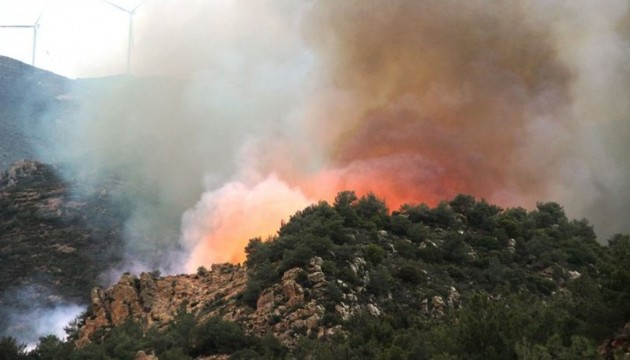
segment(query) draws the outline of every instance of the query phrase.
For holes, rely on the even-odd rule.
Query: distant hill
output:
[[[41,134],[34,131],[39,121],[54,121],[54,114],[50,110],[60,105],[72,81],[61,76],[31,66],[11,58],[0,56],[0,171],[6,169],[13,162],[23,158],[39,159],[33,145],[39,142]],[[43,117],[45,113],[48,117]]]
[[[52,337],[39,344],[39,355],[61,354],[68,359],[102,358],[131,359],[565,359],[620,359],[627,355],[626,335],[613,336],[630,317],[630,236],[618,234],[607,247],[598,243],[587,220],[569,220],[557,203],[540,203],[533,212],[518,208],[504,209],[462,194],[433,208],[423,205],[407,205],[392,213],[374,194],[358,198],[351,192],[339,193],[334,204],[322,202],[297,212],[270,240],[252,239],[246,249],[247,261],[242,266],[227,264],[198,269],[196,274],[160,277],[160,273],[126,274],[109,289],[93,288],[90,307],[69,329],[70,341],[64,342]],[[13,340],[4,338],[5,346]]]

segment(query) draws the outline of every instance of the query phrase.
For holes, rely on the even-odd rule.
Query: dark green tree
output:
[[[13,360],[19,360],[26,359],[26,355],[25,351],[26,345],[18,342],[15,338],[11,337],[2,337],[0,340],[0,359]]]
[[[48,335],[48,336],[40,338],[37,347],[28,354],[32,359],[43,360],[65,360],[69,358],[73,348],[72,343],[62,341],[56,335]]]
[[[198,325],[194,330],[193,335],[193,345],[191,355],[195,356],[219,354],[230,354],[251,345],[251,341],[241,328],[236,323],[223,320],[219,317],[213,317],[203,323]]]

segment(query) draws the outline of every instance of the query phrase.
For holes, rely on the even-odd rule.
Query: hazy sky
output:
[[[126,60],[128,29],[128,14],[100,0],[0,0],[0,25],[33,25],[41,13],[40,25],[37,39],[36,66],[69,77],[101,76],[124,72],[126,67]],[[30,64],[32,52],[33,30],[29,28],[0,28],[0,55],[8,56]],[[144,13],[152,7],[169,0],[148,0],[138,8],[134,17],[134,25],[141,25]],[[131,9],[143,0],[111,0],[123,8]],[[142,36],[140,31],[135,31],[135,43],[138,47]]]

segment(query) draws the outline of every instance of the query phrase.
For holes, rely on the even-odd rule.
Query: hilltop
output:
[[[270,239],[252,239],[246,249],[247,259],[243,265],[217,265],[199,268],[196,274],[161,277],[159,273],[125,274],[118,283],[107,289],[93,288],[90,308],[68,328],[70,341],[47,338],[45,351],[63,353],[65,358],[153,358],[165,359],[266,358],[357,359],[364,358],[409,359],[482,359],[609,358],[626,343],[623,337],[607,342],[630,316],[628,297],[630,237],[617,234],[607,246],[599,244],[587,220],[569,220],[558,203],[540,203],[533,212],[520,208],[504,209],[463,194],[432,208],[425,205],[406,205],[390,213],[384,202],[372,194],[358,198],[351,192],[342,192],[333,204],[322,202],[299,211]]]
[[[40,160],[35,147],[42,142],[43,135],[35,131],[41,121],[53,123],[57,115],[56,111],[61,109],[66,94],[69,90],[72,80],[31,66],[8,57],[0,56],[0,171],[6,170],[14,161],[26,158]]]

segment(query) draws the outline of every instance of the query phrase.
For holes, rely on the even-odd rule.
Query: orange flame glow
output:
[[[215,192],[206,193],[195,208],[184,214],[184,241],[192,246],[189,258],[186,265],[187,271],[194,271],[200,266],[206,266],[213,263],[226,262],[239,263],[245,259],[244,249],[250,239],[256,237],[266,238],[276,233],[282,219],[286,219],[298,209],[305,207],[311,202],[297,190],[289,187],[275,176],[271,175],[251,187],[239,182],[234,182],[227,184]]]
[[[447,1],[393,0],[386,7],[378,0],[345,1],[323,0],[314,3],[304,26],[305,37],[318,58],[317,69],[322,75],[311,102],[304,111],[311,142],[309,150],[286,139],[272,139],[285,146],[265,147],[255,167],[262,173],[274,173],[301,193],[301,199],[332,200],[339,190],[352,190],[361,195],[370,191],[383,198],[392,210],[407,202],[435,204],[462,192],[505,205],[514,200],[527,207],[533,199],[545,198],[549,175],[560,160],[561,146],[544,147],[548,134],[569,127],[567,111],[570,96],[571,71],[558,59],[549,35],[550,29],[527,21],[522,7],[495,4],[490,8],[482,2],[472,2],[466,7]],[[232,237],[267,234],[280,221],[277,217],[269,222],[252,223],[252,233],[242,234],[227,227],[218,234],[233,243]],[[225,214],[232,214],[230,204],[224,203]],[[246,219],[251,213],[233,213]],[[270,206],[257,201],[261,209]],[[294,202],[282,207],[289,210]],[[279,200],[267,197],[271,203]],[[242,255],[227,259],[242,259]]]

